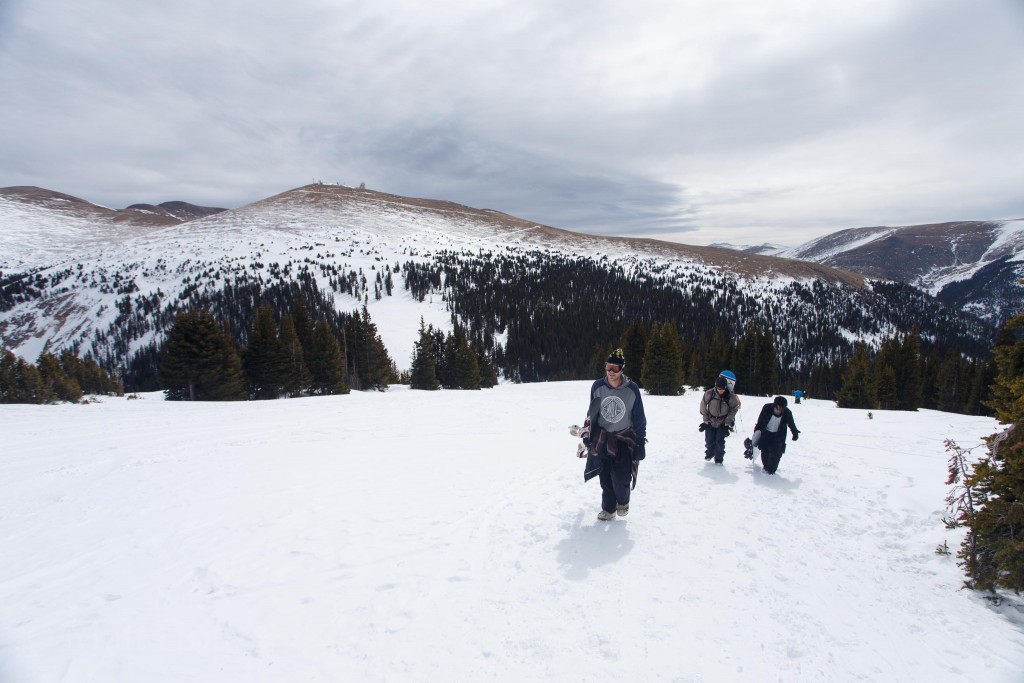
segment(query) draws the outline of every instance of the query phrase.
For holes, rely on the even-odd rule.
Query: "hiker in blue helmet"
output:
[[[644,459],[647,423],[639,387],[625,375],[625,359],[622,349],[617,349],[606,359],[604,376],[592,384],[587,420],[581,436],[587,449],[587,458],[584,475],[585,482],[598,475],[602,491],[602,505],[597,519],[607,521],[628,515],[631,491],[635,484],[639,461]]]
[[[716,378],[714,386],[706,391],[700,402],[700,410],[702,421],[700,428],[705,438],[705,461],[713,460],[717,464],[723,464],[725,449],[725,439],[735,427],[735,418],[741,406],[740,398],[734,393],[735,377],[731,372],[725,371]]]

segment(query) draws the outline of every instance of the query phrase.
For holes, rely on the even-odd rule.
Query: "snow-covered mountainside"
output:
[[[109,248],[134,237],[222,210],[196,206],[183,202],[168,202],[158,206],[138,205],[122,210],[109,209],[70,195],[30,186],[0,187],[0,238],[4,242],[0,249],[0,275],[50,266],[98,249]]]
[[[208,297],[233,286],[232,295],[279,283],[300,283],[305,292],[324,293],[338,311],[349,312],[366,305],[399,369],[408,365],[420,320],[448,330],[454,313],[478,333],[516,344],[567,324],[565,317],[581,306],[609,309],[613,314],[598,331],[587,327],[571,339],[570,353],[585,357],[593,343],[608,343],[622,334],[622,319],[690,321],[684,331],[695,335],[721,326],[738,335],[750,324],[766,324],[776,336],[783,367],[831,358],[853,339],[876,339],[924,320],[924,334],[966,341],[982,339],[989,333],[936,308],[937,303],[913,294],[872,285],[853,273],[814,263],[649,240],[589,236],[536,224],[494,211],[339,186],[309,185],[236,209],[126,238],[124,233],[111,234],[88,252],[83,245],[57,265],[49,252],[30,262],[20,256],[30,274],[7,276],[0,301],[0,343],[31,360],[43,350],[75,349],[112,367],[121,366],[138,352],[162,339],[174,311],[185,305],[208,305]],[[37,203],[31,220],[38,228],[33,244],[46,235],[62,237],[76,229],[90,235],[87,222],[66,222],[64,214]],[[21,222],[0,212],[0,238],[19,233]],[[610,289],[624,283],[634,300],[614,299]],[[565,352],[565,339],[552,341],[558,352]],[[484,296],[470,311],[465,301]],[[529,377],[546,378],[543,370]]]
[[[1024,219],[994,222],[973,221],[899,227],[874,227],[843,230],[781,252],[780,256],[826,264],[860,273],[868,277],[886,278],[911,284],[926,290],[952,306],[997,323],[1024,310],[1024,288],[1017,283],[1024,275]]]

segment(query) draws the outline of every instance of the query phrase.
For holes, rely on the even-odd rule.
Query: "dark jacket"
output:
[[[774,414],[774,403],[767,403],[762,408],[753,431],[761,431],[759,447],[774,444],[784,446],[787,438],[787,428],[791,431],[794,437],[799,433],[794,421],[792,412],[788,407],[784,408],[780,417],[781,421],[777,432],[773,433],[767,430],[767,424]]]
[[[624,374],[622,386],[614,390],[607,382],[606,378],[598,379],[593,383],[590,394],[590,402],[585,430],[589,429],[588,438],[584,440],[588,447],[588,451],[583,480],[588,480],[599,474],[602,466],[602,458],[615,457],[623,445],[629,449],[628,454],[634,459],[642,459],[646,455],[642,446],[646,440],[646,432],[647,422],[639,387]],[[620,390],[628,392],[632,404],[628,420],[621,420],[625,428],[615,431],[606,431],[599,426],[607,420],[602,418],[602,405],[609,391],[614,392]],[[607,448],[610,440],[612,448]]]

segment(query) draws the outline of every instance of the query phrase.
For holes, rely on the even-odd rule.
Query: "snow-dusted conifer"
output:
[[[421,316],[418,341],[415,343],[411,366],[410,388],[414,389],[429,390],[436,390],[440,388],[440,383],[437,377],[431,330],[426,325]]]
[[[344,351],[331,327],[325,320],[321,319],[316,321],[313,329],[312,348],[308,362],[308,366],[312,377],[311,384],[311,391],[316,394],[326,395],[347,394],[350,390],[345,378],[346,366]]]
[[[283,390],[288,378],[289,368],[287,351],[281,341],[277,325],[273,317],[273,311],[269,305],[263,304],[257,310],[244,359],[244,367],[255,399],[276,399]]]

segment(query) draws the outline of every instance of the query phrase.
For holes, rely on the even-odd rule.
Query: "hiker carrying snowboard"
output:
[[[705,393],[700,402],[700,411],[702,418],[700,429],[705,435],[705,460],[714,459],[715,464],[723,464],[725,449],[725,439],[734,428],[736,416],[742,404],[730,385],[730,378],[734,387],[734,377],[730,371],[723,371],[716,380],[714,386]]]
[[[581,434],[587,453],[584,482],[598,475],[602,491],[602,505],[597,519],[604,521],[612,520],[616,514],[622,518],[628,514],[630,501],[631,483],[635,484],[639,461],[645,459],[646,427],[647,423],[639,387],[624,374],[625,361],[622,349],[616,349],[606,360],[604,377],[595,381],[591,389],[587,421]]]
[[[753,447],[757,447],[761,452],[763,471],[769,474],[775,474],[782,456],[786,449],[786,429],[791,430],[793,441],[797,440],[800,432],[795,425],[792,412],[787,406],[787,399],[782,396],[776,396],[773,402],[765,404],[762,408],[755,425],[753,437],[745,440],[745,457],[749,459],[753,458]]]

